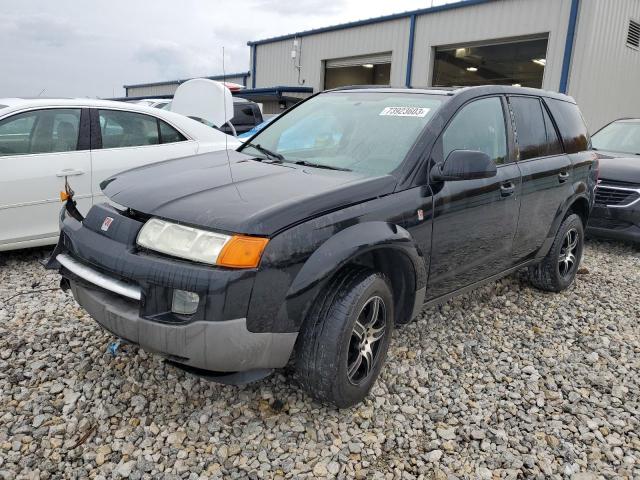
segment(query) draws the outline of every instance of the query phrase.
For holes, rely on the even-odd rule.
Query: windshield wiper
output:
[[[351,172],[352,170],[347,168],[317,163],[311,162],[304,160],[294,161],[293,163],[300,165],[319,168],[334,170],[341,171]]]
[[[248,142],[243,145],[244,146],[248,146],[252,147],[265,155],[270,159],[274,158],[280,161],[280,162],[284,161],[284,156],[276,152],[274,152],[264,147],[259,144],[255,144]]]

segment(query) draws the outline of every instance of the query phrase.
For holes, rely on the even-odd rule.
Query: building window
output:
[[[377,54],[338,59],[325,60],[324,84],[324,88],[328,89],[352,85],[390,85],[391,57],[391,53],[382,53]]]
[[[441,47],[436,48],[433,78],[433,86],[470,86],[490,84],[509,85],[538,88],[542,87],[545,66],[548,38],[543,38],[534,40],[516,41],[471,46]]]

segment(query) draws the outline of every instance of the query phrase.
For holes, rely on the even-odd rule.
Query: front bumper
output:
[[[139,345],[146,350],[160,354],[177,363],[205,370],[220,372],[241,372],[258,369],[280,368],[286,365],[295,344],[297,333],[254,333],[247,330],[245,318],[217,322],[205,321],[197,321],[180,325],[165,324],[139,317],[137,302],[103,290],[86,286],[74,281],[70,281],[71,289],[76,300],[100,325],[113,334],[129,342]]]
[[[599,237],[636,242],[640,242],[640,201],[633,205],[621,208],[595,205],[592,211],[587,227],[587,234],[592,236]]]
[[[161,354],[174,362],[190,367],[216,372],[244,372],[285,367],[294,347],[298,333],[251,332],[247,327],[246,318],[256,272],[215,268],[145,252],[136,248],[135,238],[143,222],[127,216],[106,205],[96,205],[82,221],[63,214],[61,218],[61,236],[47,266],[59,270],[64,280],[70,287],[77,302],[104,328],[119,337],[152,352]],[[178,315],[171,312],[171,298],[175,288],[197,293],[200,299],[197,310],[192,316]],[[111,227],[104,231],[100,227],[106,216],[112,217]]]

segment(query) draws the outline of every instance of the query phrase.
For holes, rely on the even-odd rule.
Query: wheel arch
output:
[[[382,273],[388,278],[394,297],[396,316],[396,323],[405,323],[412,319],[417,304],[421,305],[423,300],[427,274],[423,256],[408,231],[399,226],[385,222],[367,222],[348,227],[330,238],[317,249],[305,263],[292,283],[286,297],[289,312],[297,315],[301,324],[308,315],[312,305],[325,290],[331,286],[331,281],[345,269],[357,266],[363,266]]]
[[[589,201],[584,197],[581,196],[574,199],[570,204],[564,217],[566,218],[569,215],[573,213],[577,214],[581,218],[584,228],[586,228],[590,213],[590,208]]]

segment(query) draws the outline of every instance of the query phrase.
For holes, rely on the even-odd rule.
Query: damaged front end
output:
[[[72,291],[74,298],[103,328],[127,342],[139,345],[147,351],[160,354],[177,366],[193,373],[226,383],[241,383],[266,376],[275,368],[284,367],[295,345],[296,333],[251,332],[247,327],[247,313],[257,269],[240,269],[221,268],[176,258],[139,248],[136,241],[142,227],[150,218],[146,215],[105,204],[94,205],[84,218],[77,210],[71,188],[67,187],[61,196],[65,203],[60,215],[61,231],[59,241],[45,267],[58,270],[61,275],[61,289]],[[185,307],[187,301],[191,301],[189,308]]]

